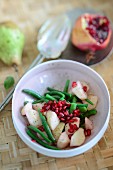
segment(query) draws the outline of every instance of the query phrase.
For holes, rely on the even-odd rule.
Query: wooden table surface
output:
[[[102,76],[106,83],[108,87],[110,93],[111,99],[111,111],[110,122],[106,132],[100,141],[91,149],[85,153],[81,155],[74,157],[66,159],[58,159],[50,157],[47,157],[38,153],[27,147],[19,137],[16,132],[13,125],[11,111],[11,102],[7,105],[5,109],[0,113],[0,170],[58,170],[99,170],[97,169],[106,170],[113,170],[113,113],[112,109],[113,105],[113,54],[102,62],[96,65],[91,67],[95,70]],[[90,8],[98,10],[104,12],[111,20],[113,23],[113,0],[97,0],[93,1],[89,0],[36,0],[20,0],[16,1],[12,0],[0,0],[0,21],[11,20],[17,23],[20,28],[21,28],[25,35],[26,41],[24,49],[22,61],[22,65],[16,68],[12,66],[10,68],[1,62],[0,63],[0,103],[6,94],[6,93],[3,87],[3,82],[7,75],[13,75],[16,81],[22,75],[26,69],[37,55],[38,53],[36,45],[37,41],[37,35],[38,29],[43,22],[49,17],[66,11],[75,8]]]

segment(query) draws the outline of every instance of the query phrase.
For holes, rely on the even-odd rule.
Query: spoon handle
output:
[[[7,95],[4,99],[3,101],[0,105],[0,111],[2,111],[7,104],[8,104],[11,99],[12,99],[15,88],[18,82],[17,82],[13,88],[12,89]],[[38,64],[42,63],[44,59],[43,55],[41,54],[40,53],[32,63],[24,74]],[[18,79],[18,81],[19,81],[19,80]]]

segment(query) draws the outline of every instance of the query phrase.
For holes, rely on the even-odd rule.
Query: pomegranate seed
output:
[[[60,102],[63,104],[61,105],[65,105],[66,103],[66,101],[64,100]]]
[[[70,121],[69,123],[69,127],[72,128],[73,128],[73,123],[72,125]]]
[[[65,122],[65,118],[61,118],[59,119],[63,122]]]
[[[70,123],[76,122],[75,121],[74,119],[70,119],[69,122]]]
[[[64,106],[63,109],[65,110],[67,107],[68,106]]]
[[[58,108],[56,108],[55,110],[56,114],[58,112]]]
[[[87,92],[87,86],[83,86],[84,93],[85,92]]]
[[[81,110],[77,109],[73,111],[74,116],[77,117],[75,116],[80,116],[80,111]]]
[[[58,107],[62,107],[62,104],[60,100],[57,105]]]
[[[73,125],[74,130],[78,130],[78,128],[76,124]]]
[[[72,118],[73,116],[73,114],[68,115]]]
[[[36,140],[32,139],[31,140],[32,142],[36,142]]]
[[[64,117],[64,115],[61,111],[59,114],[60,117]]]
[[[76,116],[77,118],[77,114],[73,114],[75,118]]]
[[[66,110],[64,113],[65,116],[69,115],[69,112]]]
[[[89,129],[87,129],[87,136],[90,136],[91,134],[91,130]]]
[[[70,133],[74,133],[74,129],[68,129],[69,134]]]
[[[69,134],[68,136],[70,140],[72,136],[72,135],[73,134]]]
[[[71,120],[70,119],[69,115],[68,117],[66,117],[67,120]]]
[[[59,107],[59,111],[63,110],[62,109],[62,107]]]
[[[73,88],[77,86],[77,83],[76,82],[72,82],[72,86]]]

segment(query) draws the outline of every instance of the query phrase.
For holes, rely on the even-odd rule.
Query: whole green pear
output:
[[[11,21],[7,21],[7,22],[0,23],[0,60],[2,60],[5,64],[10,65],[12,65],[14,63],[17,65],[21,64],[22,53],[23,51],[25,40],[24,34],[22,32],[19,28],[15,23]]]

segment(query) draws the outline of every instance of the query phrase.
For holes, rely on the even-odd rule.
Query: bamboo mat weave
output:
[[[5,109],[0,113],[0,170],[113,170],[113,109],[112,111],[113,105],[113,55],[97,65],[91,67],[95,70],[102,76],[106,83],[109,89],[111,97],[111,113],[110,122],[106,132],[103,137],[93,148],[81,155],[74,157],[66,159],[62,159],[47,157],[36,152],[26,146],[19,137],[16,132],[13,125],[11,114],[11,102],[7,105]],[[82,8],[92,8],[104,12],[111,20],[113,23],[113,0],[97,0],[93,1],[87,0],[51,0],[0,0],[0,21],[11,20],[17,23],[24,33],[26,38],[25,48],[23,54],[23,64],[17,68],[13,67],[9,67],[0,62],[0,103],[6,94],[3,88],[3,82],[7,75],[11,75],[14,76],[15,80],[22,76],[26,69],[37,55],[38,53],[36,46],[38,29],[45,20],[49,17],[66,11],[77,7]]]

